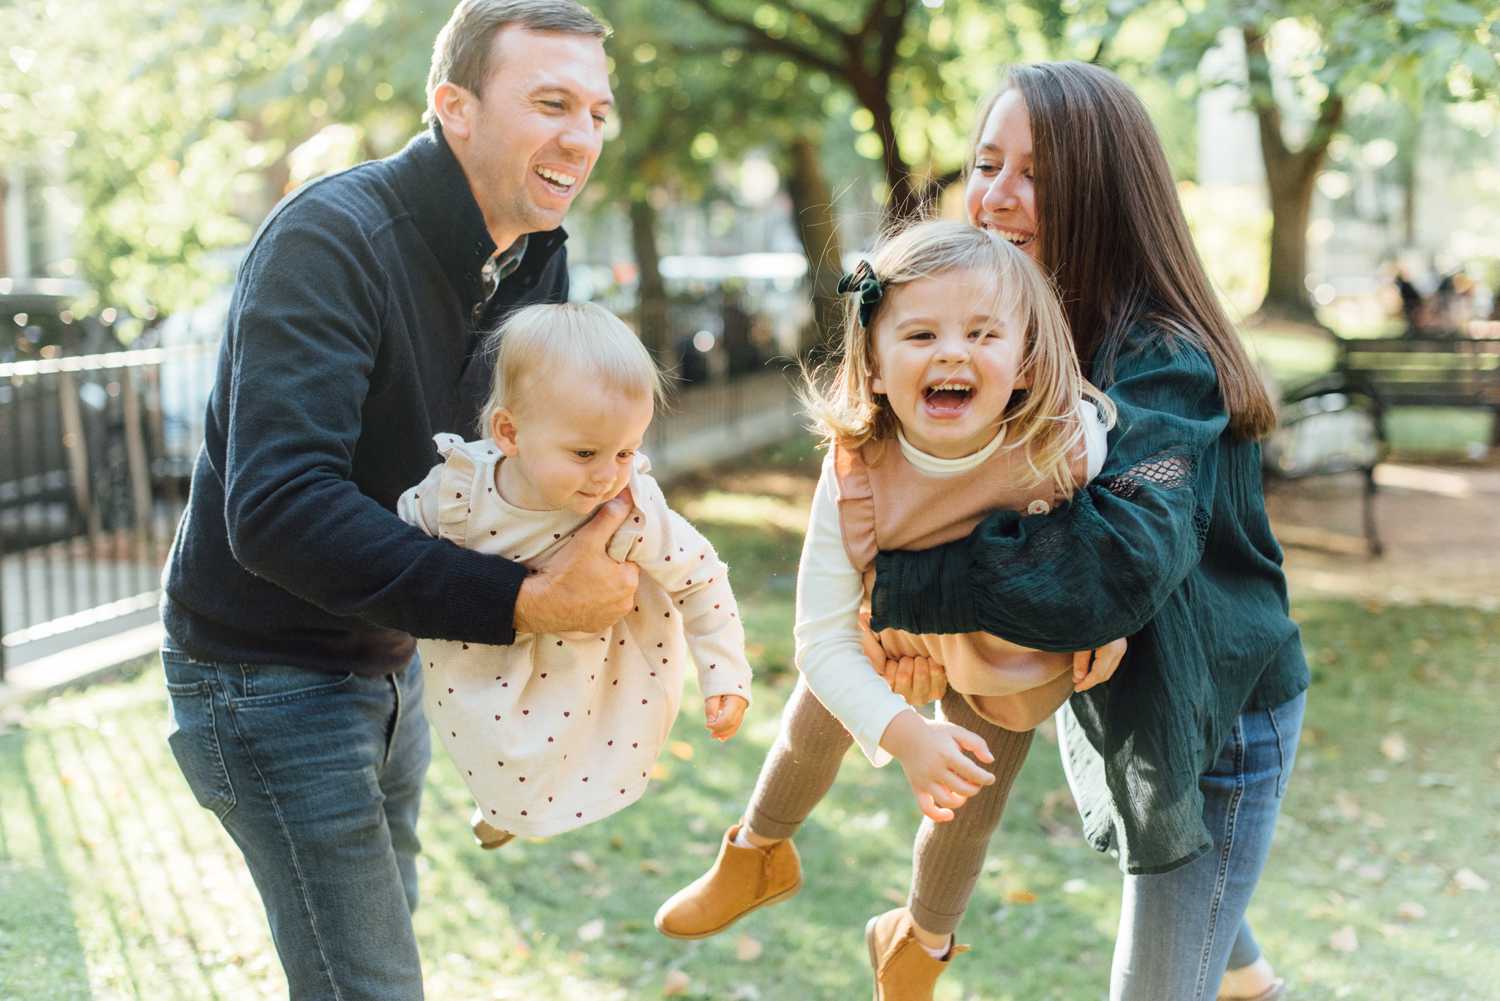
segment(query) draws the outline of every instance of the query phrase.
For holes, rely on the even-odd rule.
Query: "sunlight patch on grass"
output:
[[[807,522],[807,506],[768,496],[710,490],[681,506],[680,511],[692,523],[747,526],[761,528],[767,527],[800,534],[805,530]]]

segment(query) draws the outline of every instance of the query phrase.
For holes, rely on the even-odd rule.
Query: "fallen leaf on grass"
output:
[[[659,762],[654,764],[650,772],[650,779],[654,781],[659,781],[664,780],[670,776],[670,771],[665,764]]]
[[[639,864],[640,871],[646,875],[658,876],[664,874],[666,870],[664,865],[660,862],[654,859],[643,859]]]
[[[691,980],[689,976],[680,970],[673,970],[668,972],[664,980],[661,995],[665,997],[672,997],[684,995],[691,989]]]
[[[1409,748],[1402,734],[1392,733],[1383,738],[1380,744],[1381,753],[1390,761],[1394,763],[1400,763],[1406,761],[1409,756]]]
[[[757,939],[748,935],[741,935],[736,942],[736,958],[743,962],[751,962],[760,957],[764,948],[761,942]]]
[[[1456,872],[1453,878],[1453,886],[1460,891],[1484,893],[1490,889],[1490,885],[1487,880],[1469,868],[1463,868]]]
[[[1035,893],[1025,889],[1016,889],[1007,892],[1005,896],[1006,901],[1013,904],[1022,905],[1029,905],[1035,903],[1038,899]]]
[[[1405,921],[1417,921],[1425,918],[1427,913],[1425,907],[1418,902],[1408,901],[1399,905],[1397,909],[1397,916]]]
[[[1340,953],[1351,954],[1358,950],[1359,944],[1356,930],[1351,926],[1346,925],[1335,932],[1330,936],[1328,944],[1331,949]]]
[[[577,935],[580,940],[586,943],[595,942],[602,938],[605,932],[605,923],[603,919],[596,919],[586,923],[578,928]]]
[[[670,743],[668,748],[671,754],[680,759],[685,761],[693,759],[694,754],[694,749],[692,745],[684,741],[678,740]]]

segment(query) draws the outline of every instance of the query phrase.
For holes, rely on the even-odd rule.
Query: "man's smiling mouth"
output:
[[[534,168],[535,173],[550,187],[561,194],[570,194],[578,183],[578,176],[539,166]]]

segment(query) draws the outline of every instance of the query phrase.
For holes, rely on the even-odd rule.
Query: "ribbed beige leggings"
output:
[[[939,825],[924,817],[914,843],[913,872],[908,907],[919,926],[937,934],[952,933],[959,923],[977,881],[993,831],[997,827],[1014,780],[1030,746],[1034,731],[1015,733],[991,724],[977,715],[961,695],[949,690],[939,704],[938,717],[974,732],[985,740],[996,762],[987,766],[996,779],[956,810],[954,820]],[[790,838],[830,788],[853,738],[800,681],[783,717],[781,732],[765,760],[745,818],[753,832],[771,838]]]

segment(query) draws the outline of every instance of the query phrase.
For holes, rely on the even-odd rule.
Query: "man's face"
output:
[[[476,102],[469,105],[465,117],[469,135],[461,138],[464,168],[490,231],[499,239],[559,227],[568,209],[586,181],[600,153],[606,118],[613,104],[602,40],[582,34],[535,31],[512,25],[498,31],[491,44],[491,71]]]

